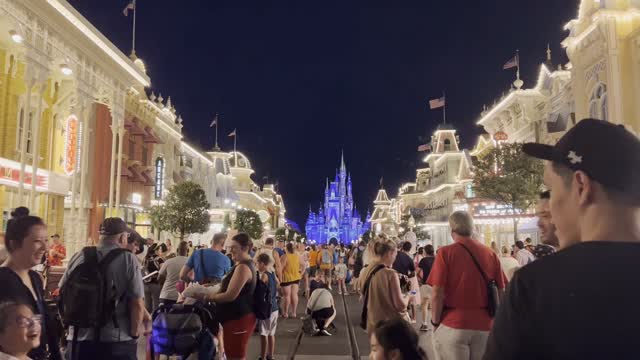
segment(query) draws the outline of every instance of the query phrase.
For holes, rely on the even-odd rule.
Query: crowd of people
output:
[[[14,210],[5,235],[6,259],[0,267],[0,358],[13,359],[89,359],[137,359],[138,342],[147,339],[148,358],[169,348],[184,356],[186,350],[169,337],[193,331],[192,324],[200,324],[196,334],[189,333],[198,359],[209,359],[217,353],[229,359],[245,359],[250,336],[257,331],[261,341],[261,359],[274,359],[278,319],[301,319],[319,336],[331,336],[335,330],[336,306],[333,285],[337,294],[359,294],[362,301],[361,327],[367,332],[371,345],[370,359],[427,359],[413,324],[422,332],[431,332],[435,355],[439,360],[496,359],[635,359],[634,337],[640,326],[639,294],[633,270],[640,254],[640,171],[636,165],[640,155],[640,140],[623,128],[607,122],[586,119],[567,132],[556,145],[526,144],[522,149],[528,154],[545,160],[544,180],[547,191],[541,193],[536,209],[540,240],[535,246],[531,240],[515,241],[512,247],[485,246],[478,237],[472,216],[465,211],[456,211],[448,218],[453,243],[436,249],[428,244],[423,247],[381,235],[352,247],[341,244],[306,245],[268,239],[257,249],[247,234],[240,233],[227,240],[227,234],[215,234],[209,248],[195,248],[183,240],[174,249],[169,242],[160,244],[143,238],[119,218],[106,218],[100,227],[99,243],[67,257],[59,235],[49,237],[45,223],[24,208]],[[47,294],[42,271],[68,262],[56,292]],[[157,314],[176,317],[191,325],[171,328],[177,321],[156,321]],[[588,141],[597,135],[608,145],[597,149]],[[299,295],[307,298],[304,312],[298,313]],[[616,159],[616,167],[611,166],[610,159]]]

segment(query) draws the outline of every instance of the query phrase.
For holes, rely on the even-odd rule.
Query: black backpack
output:
[[[265,320],[270,318],[272,305],[271,300],[271,290],[268,283],[264,283],[260,278],[260,273],[256,272],[257,281],[254,292],[254,299],[253,310],[258,320]]]
[[[114,314],[119,297],[115,292],[112,284],[107,280],[106,272],[109,265],[114,259],[127,250],[119,248],[111,250],[102,260],[98,261],[97,247],[84,247],[83,251],[84,261],[73,269],[60,290],[60,297],[58,306],[64,325],[79,328],[96,328],[96,338],[99,338],[99,329],[104,326],[110,321],[115,321]],[[79,333],[74,330],[74,334]]]

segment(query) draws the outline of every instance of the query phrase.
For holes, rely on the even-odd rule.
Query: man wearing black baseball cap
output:
[[[550,191],[550,211],[562,250],[539,260],[516,272],[494,322],[484,359],[618,359],[637,358],[637,335],[640,331],[640,287],[638,283],[638,263],[640,256],[640,140],[621,126],[600,120],[584,119],[567,132],[555,146],[528,143],[523,146],[523,152],[546,161],[543,181]]]
[[[133,253],[122,249],[127,249],[130,244],[130,240],[140,236],[128,227],[122,218],[112,217],[104,220],[99,229],[100,239],[96,248],[92,249],[88,247],[76,253],[71,259],[59,285],[63,292],[67,281],[79,278],[73,276],[74,270],[79,268],[88,258],[97,256],[98,264],[95,271],[100,267],[104,273],[109,288],[105,292],[104,303],[117,299],[113,311],[113,319],[97,329],[71,326],[67,338],[69,342],[67,351],[78,359],[91,359],[95,360],[112,359],[133,360],[137,359],[137,339],[141,334],[139,326],[149,319],[144,307],[144,291],[139,262]],[[85,304],[79,299],[79,306]],[[104,259],[107,264],[102,265]]]

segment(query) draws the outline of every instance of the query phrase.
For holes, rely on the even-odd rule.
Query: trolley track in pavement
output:
[[[319,359],[323,359],[348,360],[346,359],[360,360],[360,350],[357,339],[356,334],[357,329],[354,328],[349,306],[345,294],[337,295],[340,300],[335,302],[337,315],[334,321],[339,332],[330,337],[320,337],[305,335],[302,329],[302,322],[300,321],[295,339],[290,346],[286,356],[287,360]]]

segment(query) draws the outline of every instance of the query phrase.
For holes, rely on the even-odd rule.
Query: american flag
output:
[[[123,14],[124,16],[128,16],[128,15],[129,10],[135,11],[135,0],[131,0],[123,10]]]
[[[435,99],[429,101],[429,105],[431,110],[443,107],[445,106],[445,96]]]
[[[217,125],[218,118],[218,114],[216,113],[214,118],[210,125],[210,127],[212,127],[216,125]]]
[[[231,137],[235,137],[236,135],[236,129],[234,129],[233,132],[232,132],[227,136]]]
[[[513,58],[506,62],[503,66],[503,70],[505,70],[519,66],[519,59],[518,55],[515,55]]]
[[[429,144],[425,144],[418,146],[417,152],[421,152],[431,151],[431,145]]]

